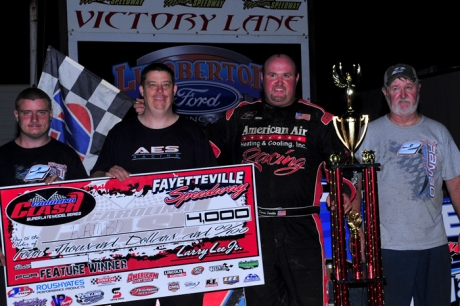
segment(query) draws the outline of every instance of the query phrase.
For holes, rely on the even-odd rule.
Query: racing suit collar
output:
[[[275,106],[269,103],[264,99],[262,99],[262,101],[267,109],[269,109],[273,111],[279,110],[288,109],[292,107],[297,103],[298,103],[299,99],[299,98],[296,97],[293,103],[287,106],[283,107],[281,107]]]

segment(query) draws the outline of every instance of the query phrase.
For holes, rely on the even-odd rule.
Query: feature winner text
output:
[[[232,199],[236,199],[246,192],[249,186],[249,183],[244,183],[244,171],[228,172],[186,176],[181,177],[177,176],[169,178],[154,179],[152,183],[152,191],[154,194],[167,191],[169,193],[169,197],[165,198],[165,203],[169,205],[175,205],[178,209],[185,202],[192,200],[196,200],[229,194]],[[196,188],[202,186],[213,186],[208,189],[202,188],[196,192]]]
[[[112,261],[96,262],[90,262],[83,264],[75,264],[58,267],[57,266],[40,270],[40,279],[51,279],[67,277],[72,276],[84,276],[87,272],[92,273],[97,273],[104,272],[104,273],[116,271],[124,270],[128,269],[128,265],[127,260],[110,260]],[[85,269],[87,266],[87,270]]]

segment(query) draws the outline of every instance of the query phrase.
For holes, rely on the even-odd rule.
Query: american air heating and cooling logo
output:
[[[214,122],[223,115],[225,111],[237,105],[242,101],[251,101],[261,98],[261,81],[260,76],[262,69],[262,65],[254,63],[244,55],[227,49],[217,47],[201,45],[185,45],[161,49],[147,54],[137,59],[137,66],[131,67],[124,62],[111,67],[114,74],[114,85],[132,97],[137,98],[139,94],[140,71],[147,65],[153,62],[163,62],[174,70],[178,88],[175,98],[176,112],[186,116],[190,119],[203,125]]]
[[[51,226],[63,224],[77,220],[89,214],[96,207],[96,201],[93,196],[86,192],[79,189],[62,188],[52,188],[42,189],[23,194],[12,200],[6,208],[7,215],[11,220],[25,225],[34,226]]]

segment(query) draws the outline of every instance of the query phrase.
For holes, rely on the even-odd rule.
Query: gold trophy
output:
[[[358,163],[354,153],[362,141],[366,132],[369,119],[369,115],[364,115],[358,116],[352,107],[352,102],[353,88],[357,85],[352,82],[354,81],[359,82],[361,78],[361,69],[359,64],[353,66],[354,70],[353,77],[349,72],[343,73],[342,70],[342,66],[339,62],[339,72],[334,64],[333,69],[333,74],[332,74],[335,85],[341,88],[346,88],[347,100],[347,111],[342,117],[334,116],[333,120],[334,127],[338,136],[341,141],[347,148],[350,152],[351,156],[348,162],[352,164]]]
[[[333,258],[333,270],[331,274],[334,291],[334,306],[349,306],[349,285],[368,286],[368,300],[369,306],[379,306],[384,304],[383,297],[383,283],[381,259],[377,185],[377,177],[376,172],[379,165],[374,163],[374,155],[372,151],[364,151],[361,165],[356,159],[354,153],[361,143],[366,133],[369,120],[368,115],[357,115],[352,107],[352,101],[353,89],[361,77],[361,69],[359,65],[353,65],[353,75],[349,73],[343,73],[341,63],[338,70],[333,66],[333,78],[335,85],[341,88],[346,88],[347,100],[347,112],[341,117],[333,116],[333,124],[338,137],[351,153],[345,164],[339,165],[340,157],[336,154],[330,155],[330,161],[332,165],[328,171],[331,201],[335,207],[331,211],[331,223]],[[363,185],[364,219],[360,212],[349,211],[345,214],[343,194],[343,170],[363,171]],[[352,278],[348,272],[346,260],[345,217],[350,230],[350,245],[352,257]],[[365,250],[361,250],[360,245],[359,231],[364,220],[364,225],[363,229],[365,241]],[[361,251],[365,251],[365,269],[361,264]]]

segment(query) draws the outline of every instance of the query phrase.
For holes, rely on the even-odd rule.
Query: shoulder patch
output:
[[[327,112],[324,112],[323,116],[322,116],[321,120],[325,125],[329,124],[332,120],[333,119],[333,115]]]
[[[252,104],[261,102],[260,98],[259,100],[254,101],[252,102],[244,101],[240,102],[237,106],[226,111],[225,115],[227,122],[232,117],[236,109],[244,106]],[[248,118],[244,118],[242,119],[246,119]]]
[[[321,117],[321,122],[326,125],[330,123],[332,120],[333,116],[332,114],[327,112],[321,107],[309,101],[303,99],[299,99],[299,103],[301,103],[315,108],[322,112],[323,114]]]

